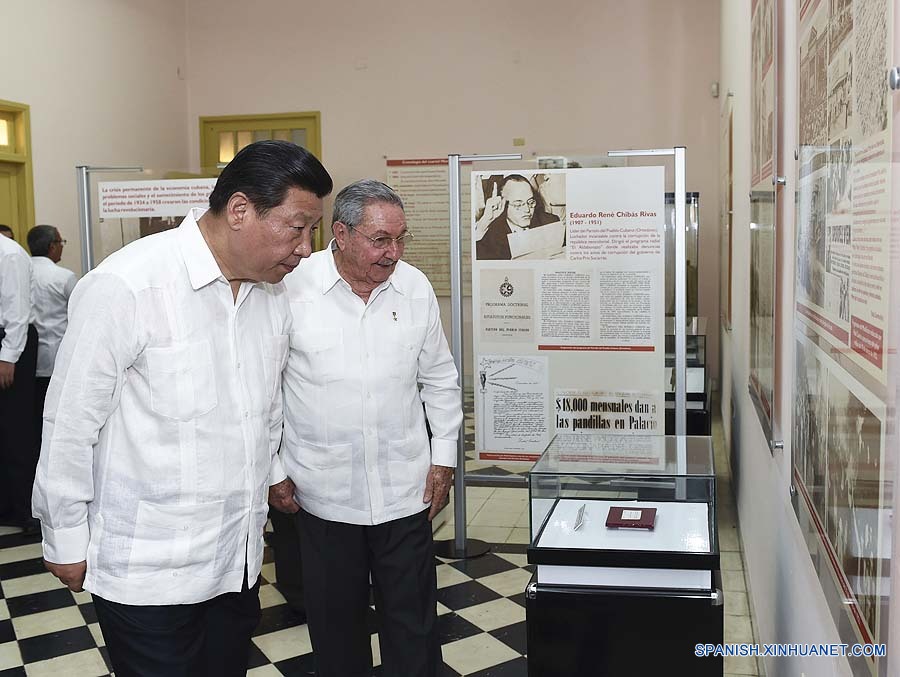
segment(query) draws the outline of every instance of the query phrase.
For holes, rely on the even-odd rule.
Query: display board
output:
[[[793,481],[797,490],[795,505],[823,591],[842,641],[888,643],[890,582],[893,522],[893,483],[898,451],[890,439],[891,384],[888,369],[889,355],[896,352],[896,339],[889,330],[898,300],[891,290],[892,129],[887,73],[893,37],[892,0],[806,0],[800,5],[797,37],[799,72],[797,209],[794,335]],[[888,675],[887,658],[850,658],[854,675]]]
[[[141,179],[97,181],[95,190],[89,191],[98,221],[90,226],[93,232],[94,254],[96,263],[133,241],[151,234],[176,227],[193,207],[208,208],[208,199],[218,179],[201,177],[182,179],[152,178],[147,177],[164,176],[172,172],[146,169],[140,173]]]
[[[752,0],[751,5],[751,116],[752,134],[751,139],[750,268],[750,393],[767,436],[771,440],[774,399],[775,361],[774,313],[775,289],[775,187],[773,182],[775,161],[776,62],[775,58],[776,12],[776,0]]]
[[[448,255],[450,242],[448,175],[448,162],[446,158],[387,159],[387,182],[403,199],[408,228],[413,234],[413,239],[404,251],[404,260],[421,270],[428,277],[437,296],[450,296],[450,259]],[[471,295],[471,239],[468,231],[469,221],[463,217],[461,238],[462,246],[462,279],[464,296]],[[466,215],[470,210],[469,174],[472,164],[463,162],[460,169],[461,214]]]
[[[472,213],[474,366],[477,376],[475,387],[476,445],[480,460],[534,462],[556,432],[664,433],[664,169],[660,167],[521,171],[517,173],[472,172]]]

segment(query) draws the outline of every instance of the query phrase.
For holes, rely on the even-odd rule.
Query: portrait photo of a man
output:
[[[535,173],[528,178],[525,174],[487,175],[480,181],[480,193],[473,196],[476,206],[474,223],[476,260],[506,260],[522,258],[555,258],[563,254],[565,242],[565,173]],[[479,191],[479,185],[476,181],[475,191]],[[484,204],[483,210],[478,206]]]

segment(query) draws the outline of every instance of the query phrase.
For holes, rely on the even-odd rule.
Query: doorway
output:
[[[33,179],[30,146],[30,124],[29,107],[25,104],[0,100],[0,223],[10,226],[18,242],[24,245],[26,232],[34,225]]]

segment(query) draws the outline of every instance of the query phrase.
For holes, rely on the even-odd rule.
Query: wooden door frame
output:
[[[225,131],[234,131],[251,129],[279,129],[304,128],[308,131],[306,148],[322,162],[321,129],[321,115],[319,111],[308,111],[270,114],[211,116],[199,116],[200,157],[201,173],[206,176],[217,176],[219,172],[218,167],[218,133]],[[321,249],[326,241],[321,227],[317,230],[313,244],[315,249]]]
[[[20,220],[20,224],[11,224],[16,238],[20,243],[25,243],[25,236],[29,229],[35,225],[33,170],[31,154],[30,107],[26,104],[4,100],[0,100],[0,114],[11,118],[13,122],[12,152],[0,150],[0,161],[10,164],[19,166],[19,176],[22,180],[17,182],[17,186]]]
[[[321,116],[319,111],[309,111],[274,114],[213,116],[203,116],[199,117],[201,171],[210,171],[217,166],[217,162],[208,165],[209,160],[218,155],[218,133],[224,131],[235,131],[239,129],[251,129],[255,128],[270,129],[274,127],[287,129],[301,127],[307,128],[307,149],[322,160],[321,139]],[[280,121],[284,122],[279,125],[272,125]]]

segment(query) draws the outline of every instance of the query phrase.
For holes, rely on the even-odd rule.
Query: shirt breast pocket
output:
[[[384,359],[386,363],[392,366],[390,375],[395,378],[406,380],[415,379],[418,373],[418,359],[425,341],[426,325],[414,326],[400,327],[396,332],[391,332],[388,339],[383,343],[383,348],[386,352]]]
[[[207,340],[146,349],[146,354],[150,392],[150,400],[153,411],[162,416],[182,421],[193,420],[213,410],[218,404],[215,375],[210,345]]]
[[[340,329],[328,328],[310,328],[290,334],[290,350],[298,355],[300,359],[298,372],[302,378],[319,385],[323,385],[328,382],[345,379],[345,364],[342,335]]]

